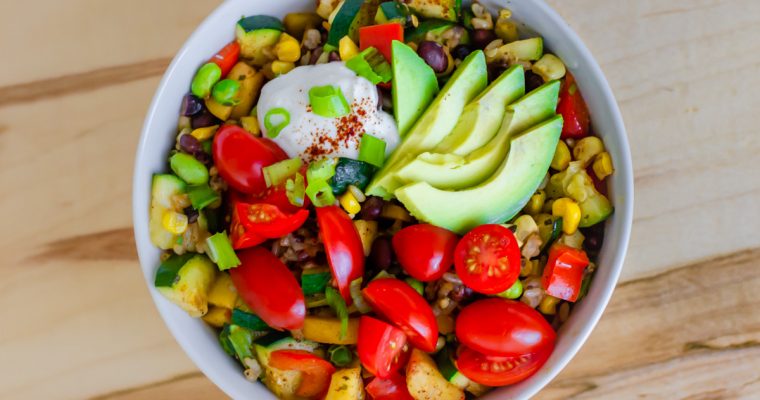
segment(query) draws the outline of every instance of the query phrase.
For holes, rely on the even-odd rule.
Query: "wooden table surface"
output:
[[[221,0],[180,1],[44,0],[25,2],[4,1],[0,11],[0,181],[1,276],[0,281],[0,399],[127,399],[160,398],[209,399],[225,396],[191,364],[165,328],[148,295],[136,257],[131,226],[131,181],[134,153],[145,112],[165,67],[191,31]],[[760,136],[757,117],[760,110],[760,4],[757,0],[550,0],[586,42],[602,66],[622,108],[631,143],[636,177],[635,221],[630,249],[620,284],[597,329],[575,359],[537,398],[544,399],[615,399],[642,398],[685,399],[760,398],[760,272],[757,260],[760,255]]]

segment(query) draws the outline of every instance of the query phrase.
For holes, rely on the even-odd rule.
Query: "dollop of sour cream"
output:
[[[329,157],[343,157],[357,159],[361,137],[365,132],[385,141],[387,157],[399,143],[399,134],[394,118],[380,109],[378,91],[370,81],[357,75],[345,66],[343,62],[332,62],[313,66],[301,66],[272,80],[263,86],[257,108],[257,116],[265,136],[271,138],[273,132],[269,132],[264,123],[266,116],[271,110],[282,108],[289,114],[289,122],[273,139],[291,158],[300,157],[306,161]],[[330,85],[340,88],[350,108],[350,113],[341,117],[333,118],[324,117],[313,113],[309,98],[309,92],[312,87]],[[279,119],[274,125],[280,124],[282,117],[274,112],[271,120]]]

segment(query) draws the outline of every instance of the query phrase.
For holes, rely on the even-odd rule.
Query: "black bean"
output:
[[[436,42],[430,41],[424,41],[419,44],[417,52],[420,57],[424,59],[427,64],[437,73],[441,73],[447,70],[448,64],[448,59],[442,45]]]
[[[601,249],[603,240],[604,232],[604,224],[599,223],[591,227],[582,229],[581,232],[585,237],[584,243],[584,247],[591,252],[597,253]]]
[[[390,241],[387,237],[381,236],[374,240],[369,257],[371,263],[377,268],[384,270],[389,268],[392,264],[393,252]]]
[[[203,102],[197,97],[191,94],[187,94],[183,99],[181,107],[181,115],[186,116],[191,116],[195,115],[200,112],[203,108]]]
[[[543,78],[536,74],[531,71],[525,71],[525,80],[526,92],[532,91],[540,86],[544,84]]]
[[[449,293],[449,297],[456,302],[460,302],[464,301],[473,296],[474,292],[469,288],[463,285],[456,285],[453,290]]]
[[[452,57],[456,59],[462,60],[468,56],[473,50],[473,49],[466,45],[462,44],[460,44],[453,49],[451,53]]]
[[[201,149],[193,154],[193,155],[196,159],[202,163],[207,166],[209,166],[213,163],[213,159],[212,156]]]
[[[369,196],[363,204],[361,209],[360,214],[361,219],[368,220],[374,220],[378,218],[381,212],[384,205],[384,201],[379,197],[373,196]]]
[[[189,134],[185,134],[179,137],[179,145],[181,150],[185,153],[192,155],[199,151],[202,151],[202,147],[199,141],[193,136]]]
[[[473,44],[480,49],[486,48],[485,47],[496,38],[494,33],[492,30],[482,29],[476,29],[472,32],[471,36]]]
[[[192,129],[194,129],[216,125],[220,122],[211,112],[204,108],[201,112],[192,117],[191,121],[191,125]]]
[[[329,53],[328,60],[330,62],[341,61],[341,59],[338,53],[334,51]]]
[[[196,222],[197,221],[199,216],[199,212],[192,207],[187,207],[183,210],[184,214],[188,217],[188,223],[191,224]]]

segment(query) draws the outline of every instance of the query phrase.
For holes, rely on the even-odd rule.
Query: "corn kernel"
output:
[[[542,300],[539,305],[539,310],[542,314],[547,315],[552,315],[556,314],[556,310],[557,306],[561,299],[548,295],[546,295]]]
[[[562,61],[559,58],[552,54],[544,54],[540,59],[533,64],[532,69],[533,72],[542,77],[545,82],[561,79],[566,75],[566,68]]]
[[[246,116],[240,118],[240,122],[243,129],[256,136],[260,136],[261,132],[259,124],[257,117],[253,116]]]
[[[206,140],[212,137],[216,132],[219,126],[218,125],[214,125],[208,127],[198,128],[189,133],[194,137],[200,141]]]
[[[276,60],[278,61],[273,61],[271,65],[271,69],[274,75],[277,76],[288,73],[295,68],[294,62],[288,62],[282,61]]]
[[[601,154],[597,155],[593,163],[592,168],[595,174],[600,181],[605,179],[608,176],[612,174],[614,170],[613,168],[610,154],[607,152],[602,152]]]
[[[344,36],[339,42],[339,53],[341,60],[345,61],[351,59],[359,53],[359,48],[349,36]]]
[[[525,212],[530,215],[536,215],[540,213],[546,199],[546,194],[543,190],[539,190],[533,195],[531,197],[528,202],[524,208]]]
[[[603,143],[598,137],[592,136],[588,136],[578,141],[573,148],[573,156],[575,160],[582,162],[584,168],[599,154],[605,151]]]
[[[184,233],[187,229],[188,225],[188,217],[184,214],[169,210],[171,211],[164,212],[162,219],[162,224],[165,229],[175,235],[180,235]]]
[[[340,197],[340,203],[346,212],[353,215],[358,214],[361,210],[361,205],[351,192],[348,191]]]
[[[553,202],[552,207],[552,215],[555,217],[562,217],[563,219],[562,227],[565,234],[570,235],[576,232],[581,218],[581,211],[579,205],[574,200],[564,197]]]
[[[571,156],[570,151],[567,145],[564,141],[560,140],[557,145],[554,156],[551,162],[551,168],[558,171],[562,171],[567,168],[571,160]]]
[[[286,33],[282,33],[277,44],[275,48],[276,55],[278,60],[286,62],[294,62],[300,59],[301,55],[300,46],[299,41],[294,38]]]
[[[229,323],[231,318],[231,310],[226,308],[220,307],[212,307],[202,318],[205,322],[214,327],[219,328],[223,327],[224,323]]]

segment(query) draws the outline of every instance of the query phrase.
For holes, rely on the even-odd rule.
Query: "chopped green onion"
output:
[[[333,205],[336,200],[331,187],[326,181],[322,180],[310,181],[305,191],[305,193],[316,207],[323,207]]]
[[[374,84],[389,82],[392,78],[392,70],[390,65],[382,54],[375,47],[369,47],[345,62],[346,67],[350,69],[360,76],[365,78]]]
[[[213,235],[207,238],[206,242],[209,252],[209,256],[217,265],[221,271],[236,267],[241,264],[241,262],[235,253],[235,252],[225,231]]]
[[[290,122],[290,113],[286,109],[279,107],[280,108],[275,108],[268,111],[264,118],[264,126],[266,130],[266,136],[271,139],[276,138],[279,134]],[[279,119],[278,123],[272,121],[273,118]]]
[[[340,88],[336,86],[327,85],[325,86],[316,86],[311,88],[309,92],[309,99],[313,113],[320,116],[330,118],[336,118],[341,117],[350,113],[350,107]]]
[[[320,180],[327,181],[335,175],[335,171],[337,163],[336,159],[332,158],[326,158],[313,163],[309,167],[307,171],[307,180],[308,182]]]
[[[304,295],[309,296],[319,293],[324,293],[325,289],[332,278],[331,271],[318,269],[311,272],[308,270],[304,271],[301,276],[301,285]]]
[[[199,211],[212,204],[220,200],[220,196],[217,192],[210,188],[208,184],[197,185],[189,186],[187,191],[189,199],[193,208]]]
[[[285,185],[286,195],[290,203],[295,206],[300,207],[304,206],[305,188],[305,182],[304,177],[300,173],[296,173],[293,179],[288,179]]]
[[[337,290],[330,286],[328,286],[325,291],[325,296],[328,304],[335,312],[337,316],[341,321],[341,330],[339,335],[340,339],[344,339],[346,336],[348,328],[348,313],[346,303]]]
[[[219,335],[219,341],[221,346],[226,353],[231,356],[235,355],[234,349],[231,342],[229,338],[230,332],[230,324],[225,324]]]
[[[363,133],[360,143],[358,159],[373,165],[382,169],[385,159],[386,141],[367,133]]]
[[[352,362],[353,356],[352,352],[344,345],[333,345],[328,349],[328,353],[331,361],[335,366],[340,367],[346,367]]]
[[[424,284],[420,281],[416,279],[409,277],[405,279],[405,282],[411,286],[416,291],[421,295],[425,294],[424,293]]]
[[[209,176],[209,172],[205,165],[189,154],[181,153],[176,153],[170,157],[170,166],[173,172],[188,184],[197,185],[207,183]]]
[[[253,335],[252,331],[237,325],[230,325],[229,330],[229,340],[236,355],[241,362],[247,358],[252,358],[253,356],[251,349],[253,342]]]
[[[281,161],[271,165],[262,168],[265,181],[267,187],[277,186],[286,181],[290,177],[297,173],[302,166],[303,162],[299,157]]]
[[[261,318],[254,314],[235,308],[232,312],[231,318],[231,322],[236,325],[249,329],[253,331],[267,331],[272,330]]]
[[[351,296],[354,304],[359,312],[363,314],[370,312],[371,308],[364,299],[361,291],[361,287],[363,279],[361,277],[356,279],[351,282],[349,287]]]
[[[583,278],[576,303],[586,296],[588,292],[592,278],[593,278],[594,273],[590,273],[592,274],[588,274]]]
[[[326,53],[330,53],[330,52],[339,50],[337,46],[328,43],[323,46],[323,52]]]
[[[519,278],[510,288],[503,292],[496,295],[500,297],[508,299],[518,299],[522,295],[523,291],[523,286]]]

